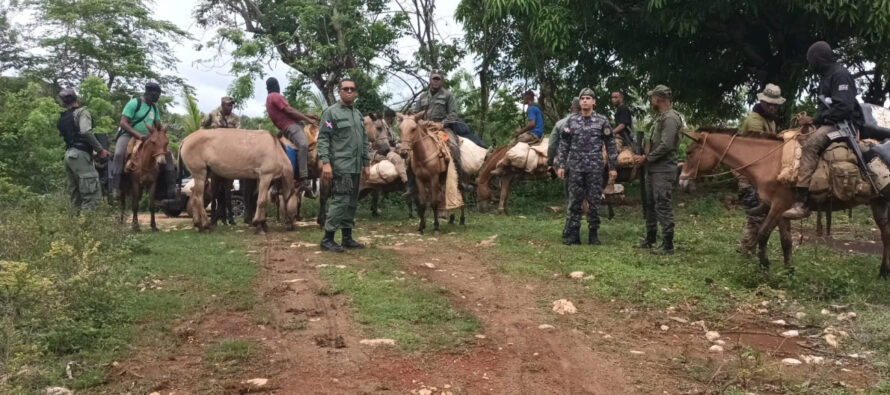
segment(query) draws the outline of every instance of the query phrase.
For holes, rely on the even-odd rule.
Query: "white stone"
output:
[[[824,337],[825,342],[836,349],[839,345],[838,341],[835,335],[833,334],[827,334]]]
[[[779,319],[781,320],[777,320],[771,321],[772,324],[779,325],[783,325],[781,326],[787,325],[786,322],[786,321]]]
[[[252,385],[256,387],[262,387],[266,385],[268,383],[269,379],[263,378],[256,378],[245,381],[246,384],[248,384]]]
[[[556,328],[552,325],[548,324],[543,324],[538,326],[538,329],[543,330],[552,330]]]
[[[64,387],[49,387],[44,390],[44,394],[49,395],[74,395],[73,391]]]
[[[708,331],[705,335],[705,336],[707,340],[712,342],[720,338],[720,334],[716,331]]]
[[[360,344],[365,345],[374,346],[383,345],[394,346],[395,344],[395,340],[391,339],[385,339],[382,338],[378,339],[364,339],[359,341]]]
[[[782,364],[786,365],[787,366],[797,366],[803,364],[800,360],[792,358],[786,358],[781,360]]]
[[[822,315],[829,315],[832,313],[827,309],[822,309],[821,312]]]
[[[569,314],[575,314],[577,311],[576,307],[571,302],[566,299],[559,299],[561,300],[554,301],[552,310],[558,314],[562,315]]]
[[[796,330],[790,330],[781,333],[781,336],[788,338],[795,338],[800,336],[799,332]]]
[[[803,312],[798,312],[794,314],[797,319],[802,319],[806,317],[807,314]]]
[[[724,350],[722,346],[718,345],[714,344],[716,345],[712,345],[709,349],[709,352],[716,353],[722,353]]]
[[[800,355],[801,359],[807,364],[813,364],[820,365],[824,363],[824,357],[811,355]]]
[[[574,271],[569,274],[570,278],[577,279],[582,279],[584,276],[584,272],[582,271]]]
[[[486,336],[481,334],[477,334],[476,336],[475,334],[475,338],[480,339],[485,339],[486,337]]]
[[[427,263],[424,263],[424,266],[428,268],[433,269],[436,267],[433,263],[429,262],[425,262]]]
[[[636,355],[644,355],[645,353],[646,352],[635,350],[630,350],[630,353]]]
[[[715,341],[714,344],[721,345],[719,346],[723,346],[727,343],[724,341],[719,339]]]
[[[668,331],[670,329],[669,326],[665,325],[661,325],[660,328],[661,331]]]

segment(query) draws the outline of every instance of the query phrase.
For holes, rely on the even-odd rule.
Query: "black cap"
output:
[[[60,99],[61,98],[70,97],[76,98],[77,96],[76,92],[72,89],[68,88],[64,89],[63,88],[59,94]]]
[[[523,93],[523,97],[527,96],[534,97],[535,97],[535,92],[529,89]]]
[[[153,92],[162,93],[162,91],[160,85],[154,82],[150,82],[145,85],[145,92]]]

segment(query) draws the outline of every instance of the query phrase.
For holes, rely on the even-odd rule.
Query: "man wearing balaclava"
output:
[[[281,95],[279,83],[276,78],[270,77],[266,82],[268,94],[266,104],[266,110],[273,123],[288,140],[297,148],[297,178],[300,182],[301,188],[309,197],[313,196],[308,171],[308,157],[309,153],[307,136],[304,129],[306,123],[318,124],[318,117],[314,115],[306,115],[291,107],[288,101]]]
[[[831,100],[830,107],[819,100],[818,115],[813,119],[807,117],[801,118],[801,124],[814,124],[818,127],[803,144],[797,183],[794,191],[795,201],[793,207],[783,213],[783,217],[789,219],[797,219],[807,217],[810,213],[807,203],[809,187],[812,176],[817,167],[820,155],[831,141],[828,134],[836,130],[836,124],[845,121],[850,121],[855,125],[863,125],[863,116],[861,108],[856,98],[857,91],[854,79],[846,68],[835,62],[831,47],[825,41],[820,41],[811,45],[807,53],[807,60],[811,69],[820,75],[819,95]]]

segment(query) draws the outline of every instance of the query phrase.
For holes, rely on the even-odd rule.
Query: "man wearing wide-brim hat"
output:
[[[762,91],[757,94],[758,102],[747,117],[742,122],[738,130],[738,135],[748,137],[777,138],[777,131],[776,120],[778,116],[780,107],[785,103],[786,99],[782,97],[780,88],[776,85],[769,82]],[[766,216],[766,212],[760,213],[748,214],[743,238],[737,251],[748,256],[755,251],[758,231]],[[760,201],[755,187],[743,176],[736,174],[738,181],[738,199],[745,205],[746,209],[750,210],[760,205]]]

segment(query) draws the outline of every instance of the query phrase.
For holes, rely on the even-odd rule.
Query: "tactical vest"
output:
[[[81,136],[79,126],[74,115],[76,108],[72,108],[61,113],[60,117],[57,123],[60,135],[64,140],[66,145],[66,149],[75,148],[89,153],[92,152],[92,146]]]

